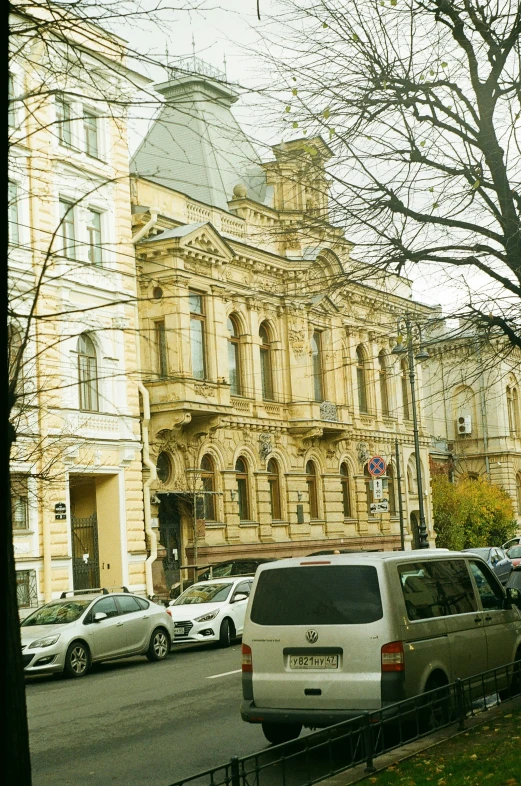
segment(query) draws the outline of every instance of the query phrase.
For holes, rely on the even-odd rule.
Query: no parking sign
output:
[[[382,457],[377,455],[378,456],[374,456],[369,460],[367,465],[369,473],[373,476],[385,476],[387,467],[386,461]]]

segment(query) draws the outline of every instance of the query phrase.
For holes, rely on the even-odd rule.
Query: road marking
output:
[[[242,669],[238,669],[236,670],[227,672],[215,675],[208,676],[207,679],[213,679],[221,677],[228,676],[234,674],[239,673],[243,670]]]

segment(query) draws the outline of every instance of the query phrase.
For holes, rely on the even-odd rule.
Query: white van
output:
[[[243,687],[242,720],[261,724],[268,741],[278,743],[297,738],[303,726],[314,728],[331,725],[453,682],[521,659],[521,615],[517,590],[504,589],[481,557],[468,553],[434,550],[358,553],[279,560],[259,567],[249,599],[243,635]]]

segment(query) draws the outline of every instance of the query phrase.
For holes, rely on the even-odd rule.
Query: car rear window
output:
[[[374,566],[346,565],[331,565],[327,566],[299,566],[262,571],[254,595],[251,611],[251,620],[260,625],[332,625],[367,624],[382,618],[383,614],[377,571]]]

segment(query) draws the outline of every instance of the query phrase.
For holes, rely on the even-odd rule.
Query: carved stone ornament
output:
[[[369,459],[371,455],[369,448],[369,444],[366,442],[360,442],[358,446],[358,459],[363,466]]]
[[[259,437],[259,454],[262,461],[266,461],[268,457],[272,452],[273,450],[270,433],[262,433]]]
[[[327,421],[337,421],[337,406],[333,402],[327,401],[323,401],[320,406],[320,419]]]
[[[199,385],[194,385],[194,392],[199,395],[205,396],[206,397],[211,395],[215,395],[214,388],[210,385],[204,384]]]

